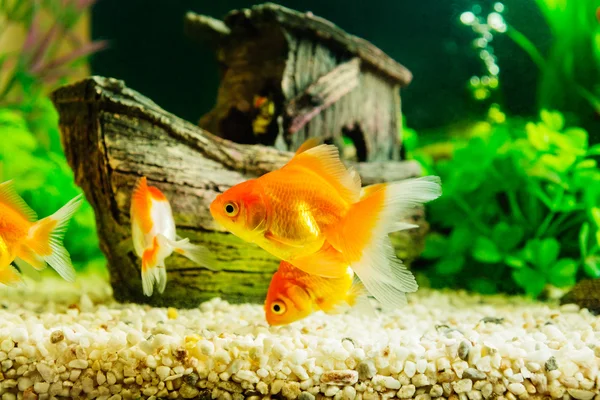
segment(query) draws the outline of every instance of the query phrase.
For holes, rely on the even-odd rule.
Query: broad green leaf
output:
[[[597,227],[600,228],[600,207],[593,207],[590,211],[593,220]]]
[[[529,296],[534,297],[538,297],[545,287],[546,281],[542,274],[527,267],[519,269],[512,271],[512,276],[514,280]]]
[[[588,149],[587,154],[589,156],[600,156],[600,144],[596,144]]]
[[[540,244],[537,250],[537,256],[536,254],[537,264],[538,268],[545,270],[549,268],[557,259],[560,251],[560,243],[556,239],[552,238],[547,238],[540,241]]]
[[[574,167],[577,169],[593,169],[597,167],[597,163],[596,160],[590,159],[586,159],[581,161]]]
[[[570,128],[565,130],[564,134],[570,139],[572,146],[578,149],[583,150],[583,155],[588,146],[588,132],[581,128]]]
[[[526,262],[524,259],[517,255],[509,255],[504,257],[504,263],[513,268],[522,268],[526,266]]]
[[[567,171],[575,162],[577,158],[575,155],[568,153],[563,153],[557,156],[549,154],[545,154],[540,157],[540,161],[547,166],[560,173]]]
[[[528,139],[531,144],[537,149],[542,151],[546,151],[550,149],[550,138],[547,131],[542,127],[531,122],[526,124],[526,130]]]
[[[575,284],[576,280],[576,276],[578,268],[578,262],[572,259],[567,258],[563,258],[558,261],[549,271],[549,282],[555,286],[560,287],[571,286]]]
[[[472,253],[473,258],[481,262],[486,263],[497,263],[502,260],[502,256],[500,252],[496,246],[493,241],[485,237],[480,236],[476,239],[475,244],[473,248]]]
[[[596,242],[599,247],[600,245],[600,230],[599,228],[596,232]]]
[[[454,255],[463,253],[472,246],[473,238],[473,230],[466,224],[462,224],[464,225],[460,225],[453,230],[450,236],[450,254]]]
[[[440,234],[436,233],[432,233],[427,236],[425,248],[421,256],[426,259],[432,259],[439,258],[449,253],[449,242],[448,238]]]
[[[584,270],[587,275],[593,278],[600,278],[600,258],[597,256],[591,256],[586,258],[584,262],[583,267]]]
[[[501,222],[495,225],[492,233],[492,237],[494,242],[499,249],[503,251],[509,251],[514,249],[521,241],[524,235],[524,231],[522,227],[518,225],[509,225],[505,222]]]
[[[435,264],[435,270],[437,274],[444,275],[454,275],[460,272],[464,268],[465,260],[464,256],[451,256],[443,258]]]
[[[579,239],[580,251],[582,255],[582,257],[586,258],[588,251],[589,229],[590,228],[589,223],[585,222],[587,223],[582,224],[579,235]]]
[[[564,126],[564,119],[561,113],[555,111],[541,110],[540,115],[541,119],[547,127],[555,131],[561,131]]]

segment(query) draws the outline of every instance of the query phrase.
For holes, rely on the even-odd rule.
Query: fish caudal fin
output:
[[[63,239],[68,227],[69,222],[82,203],[82,195],[78,195],[54,214],[39,221],[32,226],[29,233],[29,237],[25,242],[23,248],[17,256],[37,269],[41,269],[45,266],[42,262],[42,260],[50,265],[61,277],[69,282],[75,281],[75,271],[72,264],[70,256],[63,244]]]
[[[153,294],[155,282],[159,293],[163,293],[166,287],[167,279],[167,273],[164,264],[164,259],[160,260],[160,254],[161,246],[165,245],[161,242],[158,237],[154,237],[152,247],[145,249],[142,256],[142,281],[143,291],[146,296],[150,296]]]
[[[401,228],[406,229],[410,224],[398,222],[412,208],[441,196],[440,178],[433,176],[427,176],[384,185],[373,190],[363,191],[363,196],[359,202],[353,204],[340,225],[329,230],[326,235],[331,244],[342,253],[369,293],[375,297],[386,309],[400,308],[407,303],[405,293],[415,292],[418,286],[414,277],[396,256],[388,234]]]
[[[173,251],[184,256],[194,262],[206,268],[211,270],[215,270],[214,263],[215,262],[214,258],[210,252],[206,247],[194,244],[190,242],[188,238],[175,241],[168,241],[170,246],[173,248]]]

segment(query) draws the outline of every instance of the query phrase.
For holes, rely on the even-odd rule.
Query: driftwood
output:
[[[64,148],[70,165],[74,171],[77,184],[83,188],[87,199],[94,208],[101,248],[108,260],[111,282],[116,299],[160,306],[193,307],[217,295],[232,302],[250,301],[262,303],[272,274],[277,268],[279,261],[258,247],[242,241],[216,225],[209,212],[209,205],[217,194],[240,182],[278,168],[292,157],[292,153],[282,152],[270,147],[237,144],[217,137],[202,129],[167,112],[144,96],[126,87],[122,81],[99,77],[92,77],[77,83],[60,88],[51,95],[59,114]],[[126,242],[131,236],[129,213],[131,191],[136,180],[144,174],[151,185],[159,187],[170,200],[179,234],[209,248],[217,257],[217,271],[211,271],[195,265],[181,255],[174,255],[167,259],[168,281],[166,292],[148,298],[143,295],[140,274],[140,261]],[[355,164],[365,184],[402,179],[420,175],[420,166],[413,162]],[[423,216],[423,209],[418,209],[407,219],[421,227],[392,236],[399,255],[409,262],[421,251],[427,226]]]
[[[566,294],[561,298],[560,303],[565,304],[572,303],[576,304],[582,308],[586,308],[596,315],[600,315],[600,279],[586,279],[579,282]]]
[[[199,126],[221,137],[240,143],[271,145],[281,150],[294,151],[308,138],[318,137],[341,148],[345,142],[352,142],[357,151],[349,153],[359,161],[399,160],[402,126],[400,88],[408,85],[412,78],[411,72],[368,41],[350,34],[331,22],[310,13],[303,13],[273,3],[265,3],[246,9],[230,11],[222,21],[189,12],[185,19],[185,32],[191,39],[214,48],[220,69],[221,80],[214,108],[199,119]],[[256,97],[268,99],[268,109],[256,104]]]

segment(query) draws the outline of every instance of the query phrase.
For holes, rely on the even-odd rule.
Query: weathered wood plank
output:
[[[51,95],[60,116],[60,124],[66,156],[75,173],[76,183],[81,186],[94,209],[102,251],[107,256],[112,285],[116,299],[162,306],[195,307],[201,302],[217,296],[233,301],[262,302],[272,274],[280,261],[256,246],[246,243],[225,231],[215,223],[209,211],[209,205],[217,194],[238,183],[281,167],[293,154],[258,145],[243,145],[219,138],[200,128],[167,112],[142,95],[126,87],[122,81],[99,77],[93,77],[61,88]],[[131,190],[140,175],[146,176],[151,184],[162,190],[171,202],[179,234],[209,248],[217,257],[216,272],[197,266],[182,256],[174,255],[167,259],[168,281],[165,293],[148,298],[143,295],[140,276],[140,263],[127,243],[131,235],[129,213]],[[356,163],[365,184],[401,179],[421,175],[418,164],[410,162]],[[409,262],[421,251],[424,234],[428,229],[421,208],[406,218],[421,227],[392,237],[399,254]]]

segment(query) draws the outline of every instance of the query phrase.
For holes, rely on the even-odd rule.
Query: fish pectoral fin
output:
[[[188,238],[183,238],[176,241],[170,240],[159,233],[159,242],[165,243],[173,249],[173,251],[184,256],[194,262],[210,270],[218,270],[215,266],[216,260],[212,253],[205,247],[191,243]]]
[[[264,233],[264,237],[270,241],[276,242],[286,246],[297,248],[301,248],[304,247],[304,243],[298,243],[291,240],[286,240],[286,239],[274,236],[270,231],[266,231],[268,232]]]
[[[30,264],[23,260],[19,258],[15,258],[14,263],[20,271],[23,276],[26,276],[37,282],[41,281],[42,279],[40,272]]]

